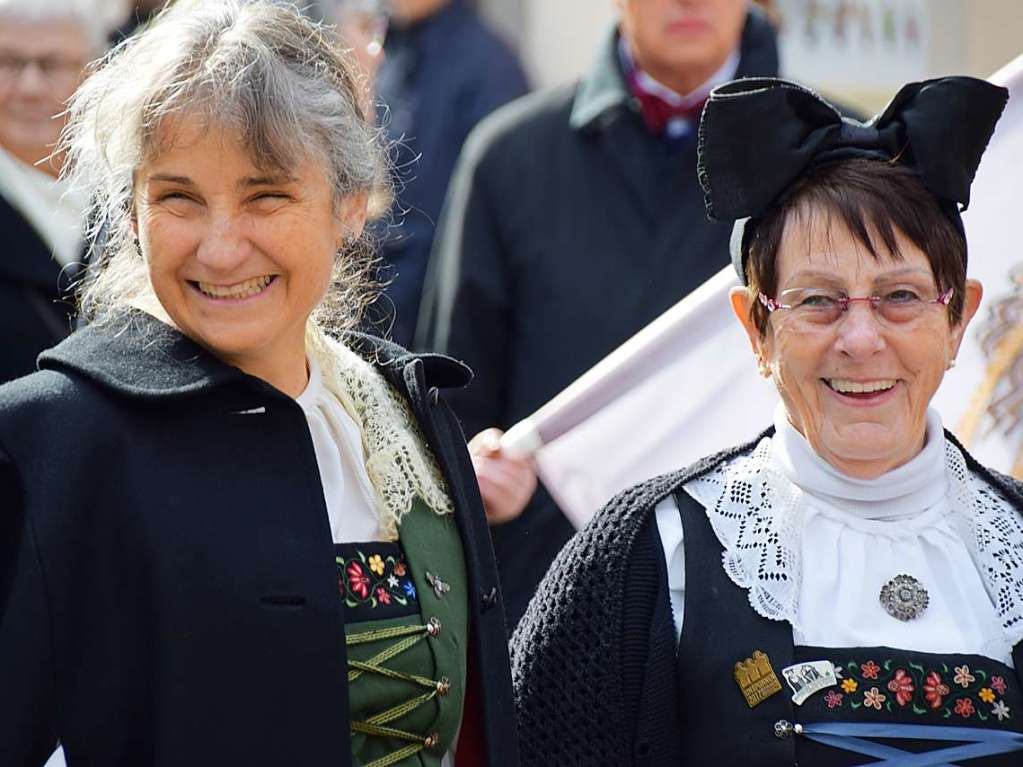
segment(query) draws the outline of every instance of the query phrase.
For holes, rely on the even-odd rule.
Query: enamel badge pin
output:
[[[736,663],[734,669],[734,677],[751,709],[768,698],[782,690],[781,684],[770,663],[768,656],[760,650],[755,650],[751,657]]]
[[[838,683],[834,665],[829,660],[797,663],[783,669],[782,673],[793,692],[792,700],[797,705],[801,705],[815,693]]]

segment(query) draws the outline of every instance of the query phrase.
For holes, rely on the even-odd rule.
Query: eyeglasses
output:
[[[859,301],[869,302],[876,316],[885,324],[898,326],[915,321],[934,305],[947,306],[954,292],[951,287],[935,296],[936,290],[912,286],[900,286],[883,290],[880,296],[849,297],[839,290],[814,288],[799,288],[784,290],[775,300],[762,292],[758,294],[760,303],[771,313],[781,310],[789,312],[793,320],[810,329],[820,329],[834,324],[847,312],[851,303]]]
[[[44,79],[53,85],[64,84],[74,84],[80,76],[84,67],[87,62],[81,59],[67,58],[54,56],[32,57],[26,57],[11,53],[0,53],[0,84],[8,84],[17,80],[30,67],[35,66]]]

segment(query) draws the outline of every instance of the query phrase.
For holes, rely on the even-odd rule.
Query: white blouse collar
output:
[[[762,439],[752,451],[725,462],[685,485],[685,489],[706,508],[710,523],[724,550],[721,563],[732,582],[749,591],[750,604],[764,618],[787,621],[800,630],[798,605],[802,575],[802,527],[807,500],[815,497],[802,489],[805,479],[791,480],[772,448],[778,437]],[[941,448],[947,485],[942,494],[947,500],[947,515],[957,535],[964,542],[989,594],[1009,647],[1023,640],[1023,517],[1001,493],[982,478],[970,472],[961,450],[941,435],[940,422],[928,422],[928,446],[933,442]],[[906,496],[926,501],[927,495],[907,482]],[[938,506],[933,514],[922,515],[913,521],[935,518],[944,511]],[[898,495],[896,505],[918,506]],[[923,464],[930,452],[925,447]]]
[[[308,380],[306,387],[296,399],[297,403],[302,407],[303,411],[307,411],[314,407],[323,395],[324,389],[321,370],[317,362],[311,355],[307,355],[306,362],[307,362]]]
[[[783,405],[778,403],[774,418],[776,433],[771,442],[772,457],[786,478],[808,495],[864,519],[885,521],[915,516],[945,501],[950,490],[945,450],[944,430],[939,413],[933,408],[928,409],[926,438],[924,448],[908,462],[876,478],[867,480],[849,477],[823,459],[790,423]]]

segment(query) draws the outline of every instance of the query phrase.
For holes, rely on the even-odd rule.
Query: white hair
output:
[[[82,30],[94,53],[99,54],[106,50],[110,34],[126,19],[130,11],[128,0],[0,0],[0,23],[6,20],[22,22],[71,22]]]
[[[80,295],[84,316],[94,318],[152,298],[152,286],[133,231],[134,171],[162,150],[160,127],[168,117],[185,113],[199,117],[209,126],[229,127],[245,138],[246,147],[256,166],[284,170],[311,156],[325,169],[337,201],[361,191],[375,195],[377,208],[387,208],[389,174],[385,143],[361,105],[365,102],[356,62],[341,48],[334,33],[304,16],[295,6],[276,0],[181,0],[163,12],[149,28],[124,42],[97,65],[69,103],[69,120],[59,147],[67,152],[66,176],[94,200],[92,235],[102,241],[101,252],[93,256],[99,265]],[[369,296],[372,250],[366,234],[339,254],[333,287],[316,314],[322,325],[335,332],[356,325]]]

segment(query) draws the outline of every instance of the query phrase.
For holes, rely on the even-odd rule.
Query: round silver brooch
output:
[[[909,621],[919,617],[927,609],[929,602],[929,595],[923,584],[914,577],[904,574],[900,574],[885,584],[882,588],[879,596],[880,602],[887,613],[900,621]]]

